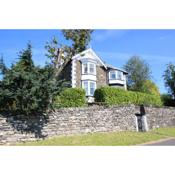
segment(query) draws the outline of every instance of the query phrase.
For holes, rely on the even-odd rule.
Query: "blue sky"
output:
[[[167,65],[170,61],[175,65],[175,30],[95,30],[92,35],[92,40],[90,44],[92,48],[96,51],[99,56],[108,63],[118,67],[122,68],[123,66],[131,56],[136,55],[140,56],[148,62],[151,68],[153,77],[152,80],[157,84],[159,88],[161,93],[167,92],[166,91],[162,77],[162,75]],[[5,63],[9,66],[17,61],[18,56],[18,52],[22,49],[26,47],[26,44],[29,40],[33,46],[33,59],[36,65],[44,65],[46,61],[49,61],[45,55],[46,52],[44,48],[46,41],[49,41],[53,36],[57,36],[59,43],[67,43],[62,35],[60,30],[0,30],[0,54],[3,54]]]

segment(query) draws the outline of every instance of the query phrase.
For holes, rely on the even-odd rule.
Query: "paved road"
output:
[[[158,142],[144,144],[143,146],[175,146],[175,139],[171,138],[169,139],[164,140],[160,141],[156,141]]]

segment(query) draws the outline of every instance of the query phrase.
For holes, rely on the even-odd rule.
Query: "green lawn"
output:
[[[155,141],[161,139],[169,137],[175,137],[175,128],[160,128],[147,132],[120,132],[100,133],[94,133],[81,135],[69,136],[63,136],[55,137],[41,141],[34,142],[30,142],[19,144],[17,145],[28,146],[104,146],[129,145],[135,145],[151,141]]]

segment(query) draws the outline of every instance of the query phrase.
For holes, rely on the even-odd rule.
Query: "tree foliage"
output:
[[[7,70],[7,67],[5,66],[3,56],[1,54],[0,63],[0,75],[4,75]]]
[[[52,66],[48,65],[42,68],[35,66],[32,59],[32,48],[30,44],[28,44],[26,49],[19,53],[19,60],[16,64],[12,65],[10,69],[4,73],[0,88],[0,108],[3,109],[15,111],[19,111],[27,114],[36,111],[42,111],[47,109],[52,103],[54,96],[58,94],[63,86],[63,82],[58,81],[54,78],[54,70]]]
[[[83,51],[86,49],[91,39],[91,35],[93,31],[94,30],[86,29],[78,29],[74,30],[70,29],[71,30],[62,30],[63,34],[67,40],[71,40],[72,42],[72,54],[74,55]]]
[[[64,67],[73,56],[78,53],[86,49],[89,42],[90,42],[91,38],[91,32],[92,34],[93,30],[83,30],[79,29],[81,30],[62,30],[62,32],[64,36],[66,39],[71,41],[72,43],[72,45],[71,46],[67,45],[64,45],[58,42],[58,41],[55,37],[49,42],[47,42],[45,47],[47,51],[47,52],[46,56],[50,59],[55,71],[55,77],[56,75],[57,77]]]
[[[147,81],[144,81],[142,86],[140,90],[140,92],[141,92],[153,95],[158,96],[160,96],[160,93],[158,88],[155,83],[150,80],[145,80]]]
[[[165,85],[168,90],[169,95],[172,96],[173,99],[175,99],[175,65],[174,65],[170,63],[167,65],[167,66],[163,76],[165,83]]]
[[[175,107],[175,101],[172,97],[171,95],[167,94],[162,94],[161,97],[162,102],[164,106],[170,106]]]
[[[64,66],[65,66],[72,56],[71,49],[69,46],[63,45],[65,46],[61,45],[60,46],[59,48],[58,40],[54,37],[50,42],[46,42],[46,43],[45,47],[47,51],[46,55],[51,61],[51,63],[53,67],[55,72],[55,76],[57,76],[61,71]]]
[[[136,91],[141,91],[142,86],[143,88],[143,83],[151,78],[151,73],[149,65],[147,64],[145,60],[144,60],[138,56],[134,56],[130,58],[124,66],[124,68],[128,73],[128,82],[127,80],[128,85],[128,89]]]

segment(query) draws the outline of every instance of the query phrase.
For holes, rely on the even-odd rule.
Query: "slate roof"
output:
[[[121,71],[127,74],[128,74],[125,70],[118,68],[115,67],[109,64],[106,64],[105,62],[106,67],[112,69]]]

